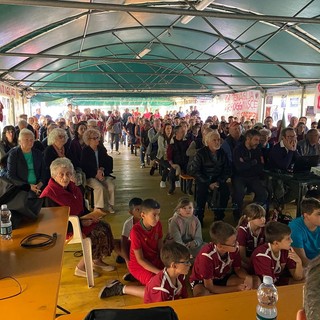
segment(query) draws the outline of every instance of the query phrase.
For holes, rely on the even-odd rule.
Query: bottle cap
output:
[[[2,204],[1,206],[1,210],[7,209],[7,204]]]
[[[265,284],[269,284],[267,285],[273,284],[273,278],[269,276],[263,276],[263,283]]]

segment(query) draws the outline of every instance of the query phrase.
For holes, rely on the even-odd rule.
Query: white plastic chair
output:
[[[81,243],[83,254],[84,261],[86,270],[88,287],[90,288],[94,287],[93,263],[92,258],[92,253],[91,240],[89,237],[83,238],[81,230],[79,218],[76,216],[69,216],[69,221],[71,222],[73,229],[73,236],[68,242],[68,244]]]

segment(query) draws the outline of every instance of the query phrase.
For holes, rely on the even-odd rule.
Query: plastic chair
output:
[[[89,237],[85,238],[83,236],[81,230],[79,218],[76,216],[69,216],[69,220],[72,225],[73,229],[73,236],[68,242],[68,244],[79,243],[81,243],[83,254],[84,261],[86,270],[88,287],[90,288],[95,286],[94,285],[93,264],[92,257],[92,253],[91,240]]]

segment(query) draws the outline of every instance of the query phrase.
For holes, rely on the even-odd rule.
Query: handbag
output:
[[[23,219],[36,220],[41,209],[43,203],[43,199],[37,198],[29,198],[29,185],[16,186],[7,179],[2,177],[0,179],[0,205],[7,204],[8,208],[10,209],[11,213],[12,228],[15,229],[18,227]]]

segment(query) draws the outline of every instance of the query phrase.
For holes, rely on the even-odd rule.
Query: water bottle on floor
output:
[[[2,239],[9,240],[12,238],[12,230],[11,213],[6,204],[2,204],[4,205],[1,205],[1,213],[0,211],[1,217],[0,232]]]
[[[277,311],[276,304],[278,299],[278,295],[277,288],[274,286],[272,277],[268,276],[264,276],[263,281],[257,290],[258,304],[256,310],[256,320],[272,320],[277,319]]]

